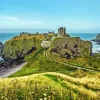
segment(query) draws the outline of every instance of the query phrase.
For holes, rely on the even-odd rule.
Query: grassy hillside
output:
[[[28,51],[30,47],[35,46],[37,47],[37,50],[28,55],[26,55],[24,59],[28,64],[24,66],[21,70],[14,74],[10,76],[9,77],[9,78],[0,79],[0,100],[99,100],[100,98],[100,73],[98,72],[91,72],[82,70],[69,66],[66,64],[59,63],[60,61],[77,65],[81,67],[85,67],[86,64],[95,62],[94,66],[96,63],[99,64],[99,60],[97,55],[97,59],[95,59],[90,57],[88,58],[92,60],[89,60],[84,57],[82,58],[72,59],[66,59],[63,57],[59,56],[59,53],[51,53],[50,51],[45,49],[40,46],[42,40],[44,40],[43,34],[39,36],[38,34],[36,35],[24,35],[16,37],[15,37],[9,41],[7,41],[5,49],[6,55],[9,57],[16,58],[16,51],[22,51],[24,48],[25,52]],[[48,55],[50,58],[50,59],[45,55],[47,54],[46,52],[48,51]],[[52,59],[55,59],[59,62],[56,62]],[[12,56],[8,53],[10,53],[14,56]],[[87,65],[86,68],[88,68]]]
[[[67,74],[72,74],[70,73],[77,69],[73,68],[72,68],[68,66],[60,64],[48,59],[47,58],[45,55],[45,49],[42,48],[36,51],[32,54],[29,55],[25,57],[25,60],[28,61],[28,64],[21,69],[20,71],[10,76],[11,77],[22,76],[32,74],[46,72],[52,72],[50,71],[55,72],[59,72]]]
[[[77,77],[84,77],[84,76],[93,74],[95,72],[91,72],[79,70],[76,68],[74,68],[70,66],[59,63],[54,61],[47,58],[45,53],[46,53],[45,49],[42,48],[29,55],[25,57],[25,59],[28,63],[28,64],[24,66],[21,70],[14,74],[9,77],[12,77],[21,76],[33,74],[37,73],[48,72],[52,72],[50,71],[55,72],[64,73],[64,74]],[[53,59],[56,57],[51,57],[49,53],[49,56]],[[62,62],[63,62],[63,61],[61,58]],[[58,58],[57,60],[59,61]]]
[[[99,100],[100,90],[100,83],[99,78],[95,77],[91,78],[84,77],[86,78],[74,78],[66,75],[53,72],[49,72],[49,73],[36,74],[28,76],[5,79],[0,79],[0,100]],[[95,79],[96,78],[98,79]]]

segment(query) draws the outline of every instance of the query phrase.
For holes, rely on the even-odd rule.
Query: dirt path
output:
[[[6,69],[4,69],[0,71],[0,78],[6,78],[12,74],[13,74],[18,71],[21,70],[22,67],[28,63],[26,62],[24,63],[23,63],[19,65],[15,66],[17,67]]]

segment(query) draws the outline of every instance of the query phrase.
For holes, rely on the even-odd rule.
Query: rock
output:
[[[51,45],[51,41],[42,41],[41,46],[44,48],[49,48]]]
[[[100,33],[96,36],[96,40],[99,40],[100,42]]]
[[[2,42],[0,42],[0,55],[2,55],[3,50],[3,46],[4,46]]]
[[[100,33],[99,33],[94,40],[93,38],[92,41],[96,42],[96,44],[100,45]]]
[[[92,43],[89,41],[84,41],[79,38],[80,37],[76,38],[78,37],[75,38],[65,37],[59,37],[61,38],[56,38],[53,42],[52,46],[51,47],[51,51],[50,49],[51,52],[60,53],[61,55],[62,56],[67,58],[68,59],[73,58],[86,56],[90,56],[92,53]]]

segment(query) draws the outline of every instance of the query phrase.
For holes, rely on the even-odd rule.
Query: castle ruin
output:
[[[60,27],[58,30],[58,36],[66,36],[66,28],[64,27]]]

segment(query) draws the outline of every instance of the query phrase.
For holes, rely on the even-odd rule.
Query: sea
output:
[[[70,33],[68,34],[72,37],[79,37],[83,40],[87,40],[92,41],[90,40],[95,39],[98,33]],[[21,33],[12,32],[14,33],[9,33],[5,32],[7,33],[0,33],[0,42],[4,43],[9,40],[15,36],[21,35],[19,34]],[[100,51],[100,45],[99,45],[94,42],[92,42],[93,46],[92,52],[93,50],[94,54],[95,52]],[[2,60],[1,56],[0,59],[1,60]]]

